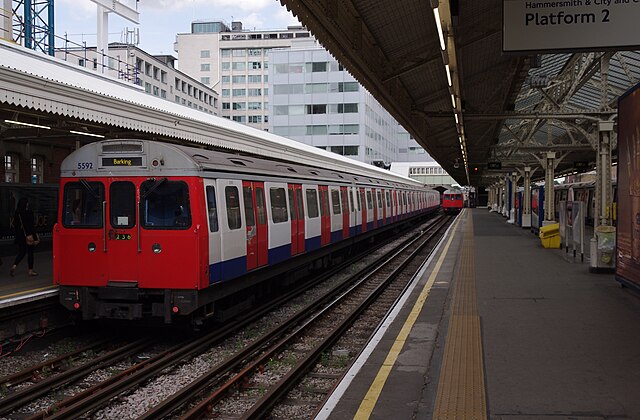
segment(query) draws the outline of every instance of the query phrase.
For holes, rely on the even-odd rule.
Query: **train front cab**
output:
[[[81,310],[84,318],[103,317],[132,319],[141,317],[148,311],[160,315],[165,312],[163,289],[183,289],[187,283],[192,289],[203,287],[208,267],[200,263],[200,250],[207,247],[205,235],[199,235],[200,225],[194,225],[194,220],[201,220],[200,207],[192,205],[192,200],[202,200],[202,181],[196,178],[171,178],[122,177],[118,178],[64,178],[61,185],[59,221],[54,230],[54,281],[60,285],[60,301],[69,310]],[[150,292],[146,302],[140,302],[141,290],[154,289],[158,291],[157,301]]]

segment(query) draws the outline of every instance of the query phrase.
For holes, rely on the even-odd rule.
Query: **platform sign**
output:
[[[599,51],[610,48],[618,50],[637,49],[640,44],[638,33],[638,22],[640,22],[640,0],[578,0],[556,1],[530,0],[503,0],[503,52],[533,52],[592,50]]]

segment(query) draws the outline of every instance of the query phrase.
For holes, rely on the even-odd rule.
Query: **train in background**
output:
[[[450,189],[443,192],[442,197],[442,208],[445,214],[457,214],[461,211],[464,206],[463,192],[459,190],[452,190]]]
[[[554,204],[555,220],[559,220],[559,216],[560,202],[568,200],[571,190],[573,193],[573,200],[585,202],[585,225],[594,226],[595,204],[595,181],[590,182],[583,182],[569,183],[554,185]],[[544,219],[544,208],[545,208],[544,195],[545,185],[533,185],[531,191],[532,230],[537,233]],[[614,225],[616,224],[617,186],[615,180],[612,185],[612,214]],[[522,215],[523,197],[523,188],[519,187],[516,198],[516,206],[518,210],[518,214]]]
[[[410,179],[374,168],[367,170],[354,163],[350,172],[330,170],[319,160],[317,166],[308,166],[151,141],[133,139],[100,141],[81,147],[62,162],[58,221],[54,230],[54,281],[60,288],[60,301],[64,307],[81,315],[83,319],[107,318],[126,319],[156,318],[170,323],[181,317],[208,318],[223,306],[219,303],[274,275],[302,265],[326,267],[333,251],[366,241],[440,210],[440,194]]]

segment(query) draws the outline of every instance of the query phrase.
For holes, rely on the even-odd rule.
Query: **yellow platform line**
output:
[[[45,291],[55,290],[59,287],[56,285],[50,285],[52,286],[47,286],[39,288],[22,291],[0,296],[0,299],[8,299],[16,297],[28,295]]]
[[[442,251],[438,260],[428,280],[422,290],[409,315],[392,346],[368,391],[355,414],[354,419],[368,419],[371,415],[393,366],[398,358],[407,338],[421,311],[432,287],[440,270],[452,241],[460,219],[458,218],[446,245]]]
[[[477,310],[477,300],[475,283],[473,225],[471,214],[467,213],[461,257],[455,276],[456,285],[454,293],[453,310],[449,326],[440,375],[433,419],[487,419],[486,396],[484,381],[483,352],[481,339],[480,320]]]

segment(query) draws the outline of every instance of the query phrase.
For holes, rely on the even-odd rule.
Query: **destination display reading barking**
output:
[[[102,166],[123,166],[127,167],[142,166],[142,157],[110,157],[108,158],[102,158]]]

